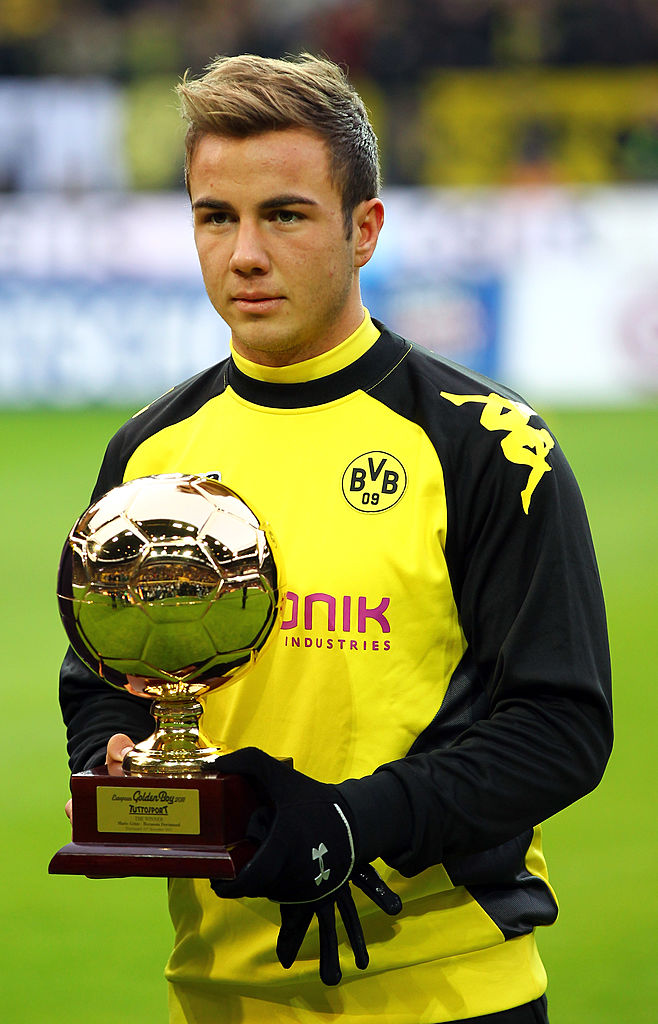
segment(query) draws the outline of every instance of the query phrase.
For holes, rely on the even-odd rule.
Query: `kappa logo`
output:
[[[403,497],[407,484],[407,477],[405,469],[399,460],[389,453],[378,451],[369,451],[355,458],[344,471],[342,479],[342,491],[347,502],[356,510],[362,512],[382,512],[391,509]]]
[[[458,407],[468,403],[475,403],[483,406],[479,422],[488,431],[502,431],[505,435],[499,443],[505,457],[509,462],[528,467],[530,471],[525,488],[521,492],[521,500],[524,513],[528,515],[533,494],[544,474],[550,472],[551,468],[546,457],[556,443],[546,428],[536,428],[529,425],[529,421],[534,412],[530,407],[510,399],[506,399],[493,392],[487,395],[459,395],[441,392],[441,396]]]
[[[314,879],[316,886],[319,886],[323,881],[327,881],[330,875],[330,869],[324,867],[324,857],[328,852],[325,844],[321,842],[318,848],[312,848],[312,859],[319,862],[319,874]]]

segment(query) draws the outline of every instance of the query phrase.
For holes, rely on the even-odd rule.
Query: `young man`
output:
[[[264,657],[239,684],[208,696],[203,725],[238,750],[217,765],[257,780],[270,799],[260,823],[259,850],[233,884],[181,879],[170,882],[170,906],[177,937],[168,968],[172,1022],[340,1020],[345,1022],[546,1021],[544,974],[533,929],[553,922],[558,912],[541,851],[540,822],[598,785],[611,747],[610,673],[602,595],[582,500],[557,443],[533,411],[509,390],[428,354],[371,319],[360,303],[359,272],[373,254],[382,222],[376,142],[361,102],[335,65],[308,56],[284,62],[251,57],[218,58],[199,81],[184,81],[179,90],[188,128],[186,169],[199,259],[210,300],[232,330],[231,357],[169,392],[122,428],[109,444],[93,497],[128,479],[155,473],[221,470],[223,480],[266,513],[284,553],[289,590],[283,629]],[[121,756],[123,748],[152,732],[147,705],[100,682],[69,651],[62,670],[61,695],[73,771]],[[335,905],[344,917],[356,962],[342,949],[343,982],[333,946]],[[351,906],[350,879],[366,892]],[[279,764],[282,756],[293,756],[296,772]],[[367,865],[379,858],[380,885]],[[367,964],[357,913],[371,954]],[[399,909],[386,883],[403,899]]]

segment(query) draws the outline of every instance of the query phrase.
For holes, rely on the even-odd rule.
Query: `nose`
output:
[[[270,267],[269,257],[260,231],[257,224],[242,219],[238,225],[233,250],[229,264],[230,270],[241,275],[263,274],[267,273]]]

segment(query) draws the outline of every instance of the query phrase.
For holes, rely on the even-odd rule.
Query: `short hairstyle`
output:
[[[188,123],[185,145],[185,179],[189,191],[190,164],[199,141],[206,134],[240,138],[291,128],[303,128],[314,132],[324,140],[329,150],[331,180],[340,191],[347,236],[351,235],[353,210],[360,202],[377,196],[380,188],[380,176],[377,140],[362,99],[351,85],[341,68],[329,60],[305,53],[281,60],[248,54],[237,56],[217,56],[198,79],[190,79],[187,72],[177,89],[183,117]]]

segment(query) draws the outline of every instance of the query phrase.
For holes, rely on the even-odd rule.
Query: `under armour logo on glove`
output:
[[[328,851],[324,843],[320,843],[319,847],[312,850],[312,858],[319,861],[319,874],[315,878],[315,883],[318,887],[323,881],[327,881],[330,875],[330,869],[324,867],[324,857],[328,852]]]

